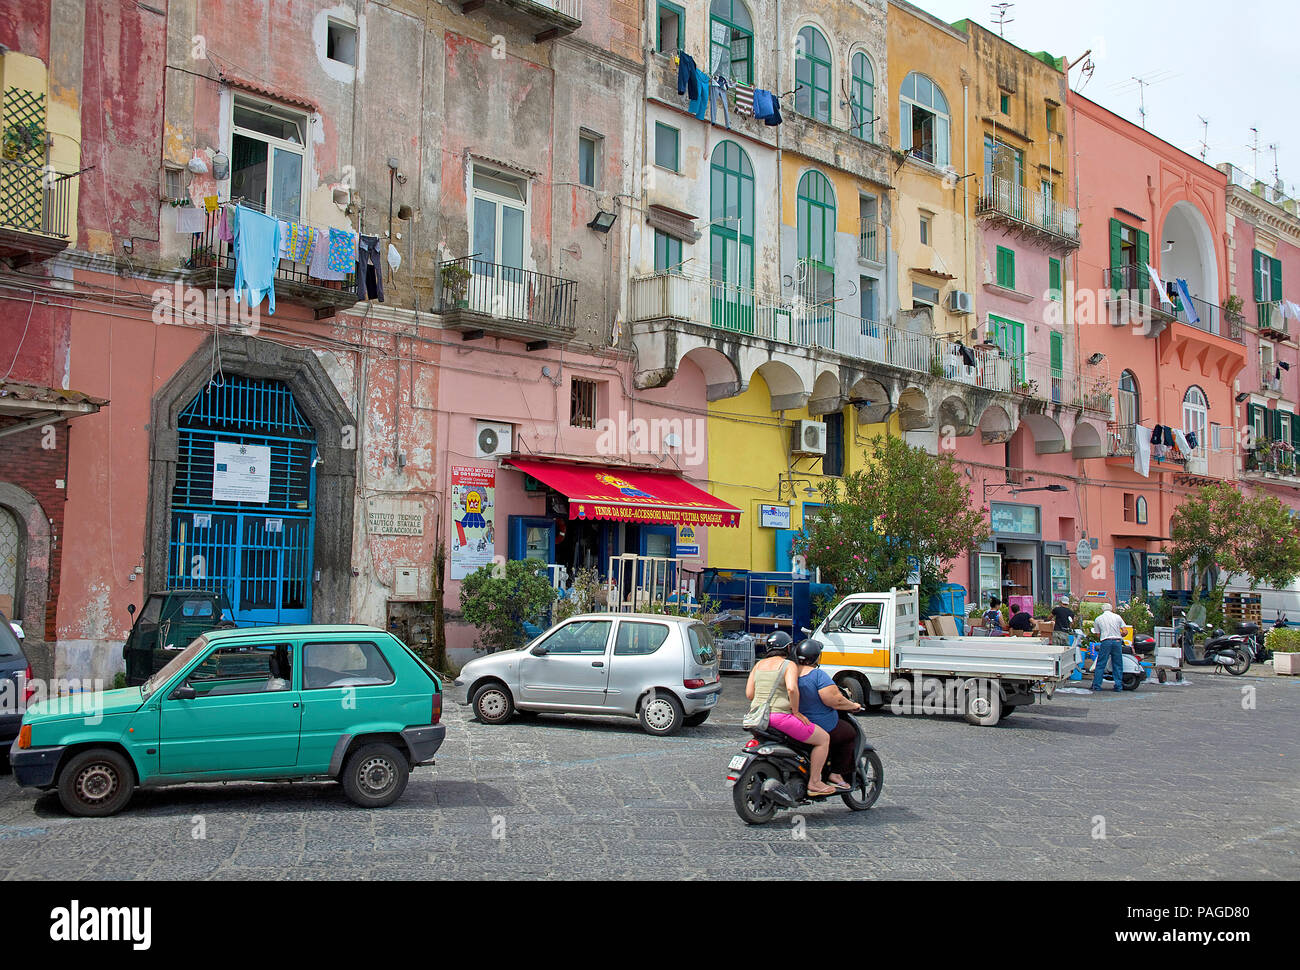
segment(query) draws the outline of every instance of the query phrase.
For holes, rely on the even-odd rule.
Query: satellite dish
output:
[[[481,453],[488,454],[493,454],[498,450],[499,440],[496,430],[489,428],[482,428],[478,435],[478,446]]]

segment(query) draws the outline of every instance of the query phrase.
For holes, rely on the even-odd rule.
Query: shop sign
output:
[[[763,504],[759,506],[760,512],[760,527],[786,530],[790,529],[791,515],[790,507],[784,504],[772,505]]]
[[[1150,594],[1158,594],[1172,588],[1172,573],[1169,554],[1152,553],[1147,555],[1147,589]]]
[[[483,566],[493,564],[495,553],[494,535],[495,489],[495,469],[471,466],[453,466],[451,472],[451,509],[453,525],[450,559],[450,579],[461,580]]]
[[[370,535],[389,535],[422,536],[424,529],[424,508],[421,503],[394,500],[372,499],[367,502],[367,528]]]
[[[686,557],[700,556],[699,533],[701,527],[689,525],[681,525],[677,527],[676,548],[676,555]]]
[[[1040,532],[1039,508],[1035,506],[1014,505],[995,503],[990,508],[992,532],[1000,534],[1031,535],[1037,536]]]
[[[1091,564],[1093,547],[1088,539],[1081,539],[1076,547],[1076,560],[1080,568],[1088,568]]]

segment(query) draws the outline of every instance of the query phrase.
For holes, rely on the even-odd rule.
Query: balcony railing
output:
[[[1173,288],[1166,292],[1169,302],[1165,303],[1155,291],[1155,284],[1145,266],[1128,264],[1103,269],[1103,286],[1114,293],[1126,293],[1133,302],[1139,303],[1155,316],[1187,325],[1212,335],[1243,343],[1243,317],[1193,295],[1189,303]]]
[[[1260,443],[1265,447],[1246,452],[1244,463],[1244,472],[1255,475],[1294,478],[1300,476],[1300,471],[1297,467],[1297,456],[1293,450],[1284,450],[1281,442],[1264,441]]]
[[[1011,181],[993,176],[983,178],[976,210],[978,215],[999,216],[1021,225],[1044,231],[1075,245],[1080,241],[1078,214],[1076,209],[1061,206],[1053,199]]]
[[[878,243],[878,225],[875,220],[863,221],[859,241],[859,254],[860,258],[874,262],[880,262]]]
[[[1288,329],[1286,320],[1282,312],[1280,302],[1256,302],[1256,324],[1260,331],[1280,336],[1283,340],[1288,337]]]
[[[274,278],[277,284],[286,284],[293,299],[318,309],[349,306],[358,302],[355,291],[355,274],[351,273],[342,281],[321,280],[309,275],[307,263],[283,259],[277,262]],[[215,274],[221,281],[220,285],[233,287],[233,276],[237,262],[234,244],[221,240],[218,230],[221,212],[220,208],[206,214],[204,231],[191,234],[190,255],[184,267],[196,273]],[[244,201],[243,207],[258,210],[259,206]]]
[[[1075,372],[1052,366],[1048,356],[1032,354],[1010,357],[978,348],[973,351],[974,364],[967,365],[959,347],[953,342],[852,315],[830,305],[816,306],[803,302],[773,298],[752,289],[685,274],[665,272],[635,279],[631,289],[633,322],[669,319],[707,326],[800,347],[824,349],[860,359],[1004,393],[1012,393],[1065,406],[1084,407],[1082,384]]]
[[[460,8],[463,13],[469,13],[480,8],[493,7],[507,19],[521,23],[534,33],[537,42],[572,33],[582,24],[582,0],[461,0]]]
[[[576,326],[577,283],[571,280],[495,263],[469,256],[440,262],[435,313],[464,317],[464,323],[486,330],[498,330],[509,335],[566,338],[574,333]]]
[[[50,168],[0,159],[0,229],[43,235],[65,240],[69,238],[71,227],[71,204],[73,179],[77,178],[79,173],[59,173]]]

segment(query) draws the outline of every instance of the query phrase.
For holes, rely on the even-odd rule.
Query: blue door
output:
[[[310,623],[311,616],[316,448],[314,430],[301,414],[287,386],[280,382],[227,376],[222,384],[209,384],[182,413],[178,422],[178,458],[172,501],[167,587],[221,589],[229,596],[238,625]],[[241,465],[229,459],[231,455],[248,456]]]
[[[1130,602],[1135,594],[1145,590],[1144,552],[1139,550],[1125,549],[1115,549],[1116,606]]]

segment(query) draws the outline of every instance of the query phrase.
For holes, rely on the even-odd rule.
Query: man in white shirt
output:
[[[1124,620],[1112,610],[1111,604],[1103,602],[1101,615],[1093,622],[1093,630],[1099,641],[1095,671],[1091,690],[1098,691],[1103,689],[1102,684],[1108,660],[1111,666],[1115,691],[1123,691],[1123,636]]]

